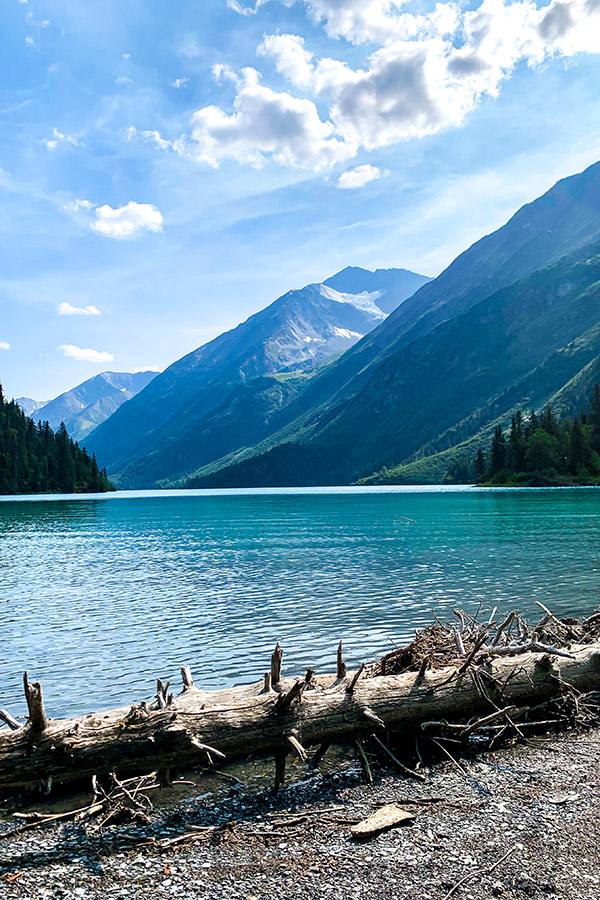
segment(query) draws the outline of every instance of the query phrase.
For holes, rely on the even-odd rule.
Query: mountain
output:
[[[286,411],[287,421],[258,445],[201,468],[186,485],[277,485],[345,483],[361,479],[380,469],[434,454],[469,438],[516,405],[541,405],[593,363],[600,350],[597,333],[600,321],[598,253],[600,249],[600,163],[582,173],[560,181],[542,197],[519,210],[505,226],[467,249],[438,277],[411,296],[377,328],[335,362],[316,373]]]
[[[258,442],[280,425],[283,411],[297,398],[314,368],[341,354],[385,320],[388,315],[429,279],[406,270],[369,270],[348,268],[322,283],[290,291],[240,325],[177,361],[89,436],[86,443],[123,487],[151,486],[163,480],[184,476],[221,456]]]
[[[63,421],[71,437],[79,442],[88,435],[101,423],[110,417],[121,405],[134,396],[154,379],[157,373],[152,371],[145,371],[136,373],[124,373],[104,372],[91,378],[54,399],[38,407],[35,411],[35,420],[48,421],[52,429],[57,429]]]
[[[14,399],[26,416],[31,417],[38,410],[44,406],[49,401],[37,401],[33,399],[24,397]]]

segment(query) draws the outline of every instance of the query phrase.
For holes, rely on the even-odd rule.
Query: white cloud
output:
[[[143,136],[154,141],[161,149],[171,148],[188,157],[216,167],[226,158],[259,167],[269,158],[282,165],[320,170],[347,159],[354,151],[333,135],[334,128],[331,122],[321,120],[315,104],[309,100],[294,97],[286,92],[277,92],[261,85],[259,73],[253,68],[245,68],[239,76],[227,66],[215,66],[212,72],[217,80],[227,79],[234,82],[237,90],[233,103],[234,112],[230,114],[216,106],[205,107],[192,114],[190,134],[173,142],[163,139],[157,131],[142,132]],[[130,128],[129,136],[136,132]]]
[[[122,54],[122,58],[126,60],[130,59],[131,57],[131,53],[127,52],[125,52]]]
[[[362,187],[368,183],[389,175],[389,170],[382,170],[369,164],[365,164],[346,171],[342,173],[337,181],[337,187],[344,189],[356,189]]]
[[[256,15],[260,8],[266,4],[269,0],[255,0],[254,6],[247,6],[236,0],[227,0],[227,7],[243,16],[247,16]]]
[[[55,150],[60,143],[67,143],[75,147],[81,146],[80,142],[73,136],[61,132],[54,126],[52,137],[43,141],[48,150]]]
[[[146,366],[144,367],[137,368],[132,371],[132,374],[136,374],[144,372],[157,372],[161,371],[158,366]]]
[[[189,84],[189,77],[178,77],[168,84],[172,87],[178,89],[185,87]]]
[[[429,13],[404,12],[405,0],[299,0],[314,23],[321,24],[330,37],[372,47],[362,63],[353,68],[345,59],[317,58],[299,34],[267,34],[257,49],[258,56],[272,60],[278,72],[304,96],[298,97],[287,91],[276,91],[261,83],[261,75],[251,67],[236,73],[226,62],[213,66],[213,75],[219,83],[231,82],[237,90],[230,110],[214,105],[197,110],[192,117],[191,132],[171,142],[152,130],[141,133],[163,150],[170,149],[216,167],[224,158],[256,166],[271,160],[283,165],[321,170],[355,157],[360,149],[372,150],[461,126],[484,95],[495,97],[520,62],[534,68],[555,57],[570,57],[578,53],[600,53],[600,0],[553,0],[539,8],[534,0],[482,0],[475,9],[453,2],[438,2]],[[228,0],[229,8],[244,16],[255,15],[268,0]]]
[[[6,351],[10,350],[10,345],[7,341],[0,340],[0,350],[6,350]]]
[[[438,132],[444,128],[460,126],[485,93],[494,97],[520,61],[534,67],[554,56],[570,56],[579,52],[600,52],[600,4],[589,0],[555,0],[541,9],[528,0],[505,4],[504,0],[484,0],[477,9],[462,11],[452,3],[439,3],[428,16],[401,13],[400,5],[388,0],[302,0],[310,13],[334,37],[342,37],[355,43],[376,42],[381,46],[368,56],[365,67],[352,69],[345,61],[327,58],[317,59],[305,47],[303,39],[295,35],[266,35],[257,53],[272,58],[278,71],[298,88],[307,89],[327,100],[335,135],[349,145],[371,149]]]
[[[99,309],[95,305],[90,305],[83,307],[76,307],[65,301],[64,300],[57,308],[58,315],[65,316],[96,316],[101,314]]]
[[[131,84],[133,83],[132,79],[125,75],[120,75],[115,78],[115,83],[118,85],[124,85]]]
[[[132,237],[138,234],[143,230],[148,230],[154,232],[162,232],[163,217],[159,210],[153,205],[131,201],[125,205],[118,208],[113,208],[108,205],[104,205],[95,209],[96,218],[90,224],[91,229],[104,236],[116,239],[124,239]]]
[[[63,352],[64,356],[72,358],[78,361],[82,361],[96,363],[110,362],[114,360],[114,355],[107,352],[98,351],[90,348],[85,349],[69,344],[60,345],[57,349]]]
[[[76,212],[82,209],[89,210],[93,208],[93,205],[89,200],[76,199],[68,202],[61,207],[67,211]]]
[[[291,34],[280,34],[276,35],[265,35],[263,41],[257,50],[258,56],[270,57],[275,60],[277,70],[293,83],[301,87],[309,85],[313,81],[314,69],[312,62],[313,54],[306,50],[304,38]]]
[[[35,48],[36,44],[34,38],[31,36],[26,36],[25,39],[25,45],[31,48]]]

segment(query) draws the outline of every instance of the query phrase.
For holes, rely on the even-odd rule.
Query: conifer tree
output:
[[[490,452],[490,470],[492,475],[496,475],[505,468],[506,460],[506,444],[504,434],[500,424],[495,429]]]

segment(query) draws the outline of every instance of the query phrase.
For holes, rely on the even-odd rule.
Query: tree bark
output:
[[[306,678],[293,682],[281,679],[281,650],[276,651],[271,677],[249,686],[219,691],[205,691],[195,688],[189,668],[183,671],[183,691],[176,699],[160,681],[155,703],[114,710],[61,721],[46,720],[40,686],[29,684],[30,722],[18,730],[0,733],[0,791],[34,785],[51,777],[57,783],[114,772],[131,772],[191,766],[223,754],[230,760],[250,753],[269,754],[278,759],[279,780],[284,779],[284,758],[292,749],[300,755],[306,747],[359,738],[379,727],[412,732],[428,720],[450,719],[456,721],[494,710],[489,698],[499,706],[530,706],[557,695],[568,684],[583,692],[600,690],[600,643],[569,648],[574,658],[554,657],[539,653],[522,653],[517,656],[494,658],[476,666],[484,679],[487,691],[481,691],[481,679],[473,678],[473,668],[460,672],[460,665],[435,671],[369,677],[367,669],[342,675],[340,664],[336,675],[315,676],[310,669]]]

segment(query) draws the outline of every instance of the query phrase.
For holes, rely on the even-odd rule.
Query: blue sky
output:
[[[8,395],[47,399],[103,370],[161,368],[250,315],[288,289],[320,280],[349,264],[371,268],[401,266],[434,276],[470,243],[502,224],[516,209],[558,180],[600,159],[600,0],[554,0],[550,4],[488,0],[466,4],[359,0],[207,0],[193,4],[179,0],[108,0],[95,4],[50,0],[6,0],[2,8],[0,106],[0,378]]]

